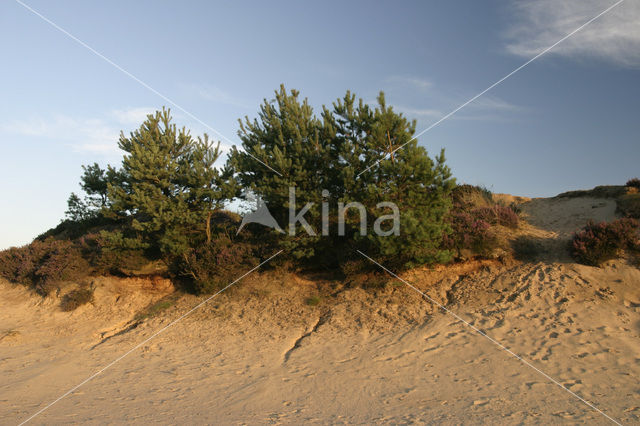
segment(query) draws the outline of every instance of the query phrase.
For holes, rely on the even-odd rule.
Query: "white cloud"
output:
[[[426,90],[432,87],[432,83],[425,79],[416,77],[398,76],[391,76],[389,80],[411,86],[418,89]]]
[[[235,96],[217,87],[209,85],[185,84],[183,86],[184,90],[201,98],[208,101],[234,106],[247,109],[252,108],[251,103],[237,96]]]
[[[477,120],[484,121],[498,121],[505,120],[505,113],[514,113],[524,110],[522,106],[515,105],[495,96],[484,95],[465,107],[465,108],[451,117],[451,119]],[[465,102],[459,99],[455,101],[450,100],[446,103],[451,105],[446,109],[416,108],[399,105],[394,105],[394,108],[411,118],[426,119],[438,119],[442,117],[450,110]]]
[[[553,44],[613,4],[613,0],[606,1],[600,0],[530,0],[518,2],[514,8],[515,20],[505,35],[509,41],[506,47],[508,52],[525,57],[532,57]],[[609,61],[622,66],[633,67],[640,67],[640,1],[625,1],[552,49],[548,54],[561,55],[576,58],[591,57]]]
[[[57,115],[49,118],[36,118],[14,121],[0,125],[1,130],[8,133],[54,141],[61,142],[81,151],[89,151],[104,154],[112,154],[117,152],[117,142],[119,134],[119,130],[98,119],[77,119],[63,115]]]
[[[111,114],[119,123],[126,124],[130,124],[139,125],[143,123],[146,119],[148,114],[152,114],[158,109],[153,107],[136,107],[132,108],[112,110]]]
[[[144,107],[112,110],[106,118],[76,118],[66,115],[59,114],[45,118],[41,117],[12,121],[0,124],[0,131],[11,134],[38,138],[66,144],[76,150],[90,152],[103,155],[114,155],[120,152],[117,144],[121,130],[128,130],[142,123],[148,113],[152,113],[155,109]]]
[[[512,104],[504,100],[494,96],[487,95],[483,95],[472,102],[467,108],[469,109],[487,111],[517,111],[522,110],[522,107]]]
[[[414,108],[397,105],[394,105],[394,108],[401,112],[410,117],[423,118],[438,118],[443,115],[440,111],[435,109],[421,108]]]
[[[525,111],[526,107],[519,106],[497,97],[489,95],[483,95],[452,116],[451,119],[456,120],[489,121],[496,121],[503,122],[512,120],[515,113]]]

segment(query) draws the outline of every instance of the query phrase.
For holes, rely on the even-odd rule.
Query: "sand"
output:
[[[611,261],[601,269],[574,264],[563,249],[571,233],[590,219],[609,220],[615,217],[615,203],[604,199],[569,199],[534,199],[522,205],[529,224],[520,233],[535,239],[542,251],[538,259],[527,262],[474,261],[462,265],[410,271],[402,276],[427,295],[570,390],[575,396],[401,283],[379,291],[350,288],[319,276],[267,273],[255,273],[136,350],[33,419],[34,424],[84,423],[91,424],[149,423],[282,424],[321,423],[465,424],[504,423],[509,424],[612,423],[608,418],[580,400],[578,396],[620,423],[637,423],[640,418],[640,270],[626,260]],[[170,283],[159,280],[101,278],[96,280],[96,301],[71,313],[60,312],[56,296],[43,299],[6,282],[0,284],[0,423],[20,423],[202,301],[203,297],[181,296],[174,305],[155,316],[136,320],[136,313],[173,291]],[[308,306],[305,299],[320,294],[320,304]]]

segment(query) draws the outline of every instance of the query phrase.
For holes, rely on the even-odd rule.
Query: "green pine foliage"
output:
[[[84,222],[97,219],[102,217],[103,209],[109,206],[108,189],[109,184],[114,184],[118,183],[120,178],[117,170],[109,166],[105,170],[96,163],[87,166],[83,165],[83,173],[80,184],[85,194],[82,200],[77,194],[72,193],[67,201],[68,209],[65,213],[67,219],[76,222]]]
[[[210,240],[209,221],[214,210],[222,205],[223,200],[227,197],[221,174],[213,165],[220,156],[219,144],[215,145],[206,136],[193,138],[185,128],[179,129],[173,124],[169,110],[164,109],[148,116],[142,125],[128,137],[121,133],[119,147],[125,152],[121,167],[115,174],[118,179],[107,183],[108,206],[105,213],[127,225],[124,235],[114,235],[114,242],[120,241],[129,246],[135,242],[163,256],[182,255],[198,242]]]
[[[335,173],[325,173],[330,165],[329,140],[321,134],[323,124],[314,114],[307,100],[300,101],[298,92],[294,90],[289,94],[283,86],[275,94],[275,99],[269,101],[265,100],[258,114],[258,118],[251,120],[247,117],[240,121],[239,136],[242,142],[242,150],[234,146],[229,155],[228,167],[235,172],[237,181],[244,190],[254,194],[263,200],[278,223],[284,228],[288,222],[289,214],[289,186],[296,186],[296,205],[303,206],[308,202],[315,202],[314,207],[304,216],[315,230],[319,230],[321,193],[322,189],[329,189],[336,184],[330,180]],[[307,258],[315,255],[315,246],[321,239],[317,236],[309,236],[302,229],[298,229],[299,236],[282,239],[282,246],[290,251],[295,258]]]
[[[283,228],[289,219],[289,186],[295,187],[297,211],[308,202],[315,203],[304,217],[316,234],[311,236],[299,225],[295,236],[281,236],[281,244],[299,258],[310,259],[319,264],[335,265],[355,255],[357,248],[397,266],[447,261],[450,257],[449,251],[440,249],[443,236],[449,229],[443,221],[450,207],[450,193],[455,184],[442,152],[434,160],[412,138],[415,131],[415,122],[410,122],[387,105],[382,92],[375,107],[369,106],[349,92],[330,107],[323,107],[320,117],[316,116],[306,99],[300,101],[298,91],[287,92],[283,85],[273,100],[264,102],[256,119],[242,121],[239,134],[242,141],[242,150],[234,147],[230,155],[228,166],[235,171],[239,184],[261,198]],[[362,203],[367,211],[369,232],[376,218],[391,212],[376,206],[381,202],[393,202],[399,207],[401,220],[400,235],[378,236],[371,232],[360,236],[360,220],[357,212],[351,211],[346,217],[345,236],[337,236],[337,207],[339,202],[346,204],[354,201]],[[321,203],[326,201],[332,214],[328,236],[321,236]],[[278,171],[279,175],[270,170],[264,164]],[[328,191],[327,197],[323,197],[322,190]]]
[[[353,238],[362,242],[362,247],[388,264],[398,267],[449,261],[451,253],[441,249],[441,241],[449,229],[444,220],[451,206],[450,195],[455,183],[449,168],[445,164],[444,150],[432,159],[424,148],[419,146],[413,136],[415,132],[415,121],[411,122],[387,105],[383,92],[377,97],[378,105],[374,107],[367,105],[360,99],[356,105],[356,96],[348,92],[344,98],[334,103],[331,114],[325,109],[324,118],[336,131],[334,138],[340,146],[336,160],[343,189],[341,196],[343,202],[358,201],[366,206],[370,224],[380,216],[389,214],[389,210],[376,207],[380,202],[391,202],[398,206],[400,214],[400,234],[380,235],[370,231],[364,239],[358,234],[359,218],[350,224]]]

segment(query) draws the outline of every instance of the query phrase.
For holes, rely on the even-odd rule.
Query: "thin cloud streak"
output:
[[[127,124],[136,124],[138,125],[142,123],[146,120],[148,115],[154,114],[157,108],[151,107],[132,107],[134,108],[120,109],[112,110],[111,114],[117,121],[118,123]]]
[[[422,90],[426,90],[432,88],[432,82],[426,79],[418,77],[397,76],[393,76],[389,78],[389,82],[390,81],[413,87]]]
[[[509,53],[523,57],[530,57],[536,54],[604,7],[611,5],[614,1],[590,0],[530,0],[518,2],[514,7],[515,19],[505,35],[507,42],[506,49]],[[576,59],[595,58],[625,67],[640,68],[640,1],[627,1],[622,4],[549,52],[549,55],[562,56]]]
[[[422,118],[438,118],[442,116],[442,112],[436,109],[422,108],[412,108],[399,105],[393,105],[395,109],[407,116],[411,117]]]
[[[0,130],[6,133],[20,136],[36,138],[56,143],[61,142],[77,151],[84,151],[108,155],[112,155],[118,152],[117,142],[120,130],[99,119],[77,119],[63,115],[56,115],[45,119],[41,118],[34,118],[23,120],[17,120],[0,125]]]
[[[189,94],[194,95],[204,100],[216,103],[233,106],[245,109],[253,108],[250,102],[237,96],[232,95],[226,91],[214,86],[206,84],[182,84],[183,90]]]
[[[115,109],[106,114],[104,118],[75,118],[67,115],[59,114],[47,118],[37,117],[0,123],[0,132],[12,135],[39,139],[56,143],[61,143],[77,152],[87,152],[107,156],[118,156],[122,154],[118,146],[121,131],[127,134],[142,124],[149,114],[153,114],[157,109],[152,107],[131,107],[133,108]],[[220,147],[223,154],[229,151],[231,144],[221,142]],[[186,117],[174,116],[175,121],[184,122]],[[191,136],[196,137],[206,132],[197,132],[191,131]]]
[[[495,96],[489,96],[477,99],[468,106],[466,114],[451,118],[462,120],[493,121],[503,121],[508,119],[508,114],[522,112],[526,108],[511,103]],[[444,114],[441,109],[431,108],[416,108],[399,105],[394,105],[395,109],[411,118],[424,119],[440,119]],[[449,100],[445,103],[454,105],[460,102],[459,100]],[[442,109],[452,108],[449,105]]]

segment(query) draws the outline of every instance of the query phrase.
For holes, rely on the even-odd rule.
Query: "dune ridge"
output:
[[[609,420],[402,284],[372,291],[346,286],[319,275],[281,274],[255,273],[34,419],[34,424],[80,422],[91,424],[116,423],[310,423],[536,423],[587,422],[605,425]],[[564,248],[571,234],[589,220],[612,220],[615,216],[615,200],[582,197],[525,200],[521,206],[528,224],[518,231],[537,245],[536,255],[527,262],[488,260],[409,271],[403,278],[621,423],[637,422],[640,417],[640,269],[626,260],[610,261],[602,269],[573,264]],[[95,302],[70,313],[60,312],[56,295],[43,299],[7,282],[0,283],[0,375],[0,417],[18,423],[204,299],[184,294],[158,313],[139,315],[172,296],[172,284],[156,279],[96,278]],[[317,296],[319,304],[310,306],[307,298]]]

